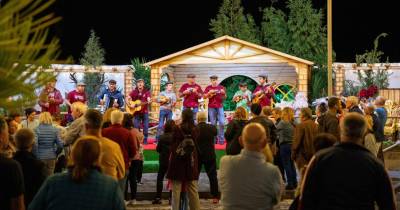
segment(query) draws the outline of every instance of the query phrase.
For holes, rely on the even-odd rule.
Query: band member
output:
[[[55,88],[55,85],[57,80],[55,79],[54,79],[49,82],[48,82],[46,86],[41,93],[39,97],[39,104],[42,108],[42,112],[48,112],[52,115],[58,114],[60,113],[60,109],[59,105],[63,103],[63,99],[61,94],[59,90]]]
[[[270,106],[271,106],[272,97],[274,96],[274,89],[271,85],[267,84],[268,80],[268,79],[267,75],[263,74],[259,75],[259,81],[260,85],[257,86],[253,93],[253,103],[260,103],[261,107]],[[256,98],[256,102],[255,102],[254,101]]]
[[[82,82],[78,82],[75,90],[72,91],[68,93],[66,101],[66,103],[68,106],[68,122],[73,121],[71,114],[71,106],[73,103],[78,101],[83,103],[86,104],[87,102],[87,97],[85,91],[85,87],[86,85]]]
[[[116,81],[112,79],[109,81],[108,89],[103,90],[100,94],[98,98],[102,107],[103,111],[107,110],[107,109],[112,107],[121,109],[122,108],[124,107],[124,100],[123,95],[120,91],[116,89]]]
[[[136,88],[132,90],[132,91],[129,95],[130,98],[127,100],[137,101],[135,100],[140,100],[140,104],[137,104],[131,105],[131,108],[135,108],[139,106],[141,106],[140,110],[135,112],[134,115],[134,127],[140,129],[142,122],[143,124],[144,144],[147,144],[148,135],[149,121],[149,115],[148,106],[150,102],[151,104],[151,95],[150,91],[146,88],[145,89],[144,80],[142,79],[138,79]]]
[[[184,98],[183,105],[183,110],[186,109],[190,109],[192,110],[194,115],[194,120],[196,115],[198,111],[199,102],[198,101],[202,96],[203,92],[201,88],[198,84],[195,83],[195,77],[197,77],[193,74],[188,74],[187,76],[187,80],[188,82],[182,85],[179,91],[179,97],[183,97]]]
[[[239,85],[239,89],[240,88],[234,95],[232,99],[232,101],[236,102],[236,108],[240,107],[240,106],[245,108],[249,113],[250,110],[249,105],[251,102],[251,98],[252,92],[247,89],[247,85],[245,82],[241,82]]]
[[[156,140],[157,138],[157,142],[160,136],[164,126],[164,123],[172,119],[173,113],[173,109],[175,105],[176,101],[176,95],[173,90],[173,82],[168,81],[166,84],[166,89],[162,92],[160,94],[158,98],[157,97],[157,102],[160,103],[159,124],[158,126]]]
[[[218,132],[217,141],[221,144],[225,143],[224,142],[224,123],[225,119],[223,106],[223,102],[226,98],[226,95],[225,88],[217,83],[218,79],[219,78],[215,75],[214,75],[210,77],[211,83],[211,85],[207,86],[204,92],[205,93],[204,98],[208,98],[209,99],[208,106],[208,113],[209,119],[212,125],[216,126],[217,122],[217,118],[218,120],[219,128]]]

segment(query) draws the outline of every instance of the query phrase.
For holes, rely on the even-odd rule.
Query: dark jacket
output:
[[[235,120],[235,119],[228,123],[226,131],[224,135],[225,138],[227,143],[226,147],[226,151],[227,155],[238,155],[243,147],[240,145],[239,140],[239,136],[241,136],[242,130],[247,123],[247,121],[245,120]]]
[[[183,141],[185,135],[191,135],[195,143],[198,135],[197,127],[190,128],[190,132],[184,132],[181,126],[177,126],[174,130],[173,135],[173,141],[171,145],[171,153],[169,165],[166,178],[173,180],[182,181],[189,181],[198,180],[199,176],[198,169],[198,158],[197,147],[193,152],[191,157],[185,158],[178,158],[176,152],[175,152],[179,145],[179,143]]]
[[[373,129],[375,138],[377,142],[381,142],[385,140],[384,131],[384,126],[381,125],[381,122],[377,115],[378,114],[372,113],[374,114],[371,114],[373,121]]]
[[[353,112],[360,113],[358,114],[364,115],[364,114],[360,108],[358,107],[360,106],[354,106],[350,108],[348,112],[350,113]]]
[[[215,149],[215,138],[217,135],[217,130],[215,126],[213,125],[208,124],[204,122],[202,122],[197,125],[198,133],[199,131],[196,141],[198,148],[199,159],[202,160],[211,160],[216,158]]]
[[[157,145],[156,149],[159,154],[159,158],[160,162],[168,162],[169,160],[170,154],[170,150],[173,139],[173,134],[172,132],[170,133],[165,133],[161,135],[160,135],[158,144]]]
[[[25,206],[28,207],[30,203],[42,185],[46,178],[46,171],[45,164],[34,156],[33,153],[26,151],[17,151],[13,159],[19,162],[21,166],[24,178],[25,188],[24,198],[25,200]]]
[[[374,203],[375,201],[380,209],[391,210],[396,210],[393,191],[390,179],[383,165],[363,146],[351,143],[341,143],[336,146],[319,151],[309,164],[309,168],[305,178],[301,201],[299,209],[324,210],[340,210],[344,209],[361,210],[375,210]]]
[[[334,114],[329,111],[318,118],[318,125],[319,123],[318,129],[319,133],[329,133],[333,135],[337,138],[337,141],[340,141],[340,133],[339,120],[336,116],[336,114]]]
[[[271,120],[266,117],[262,116],[258,116],[253,118],[247,123],[253,123],[251,122],[259,123],[264,127],[267,133],[267,138],[269,142],[267,143],[273,144],[277,141],[277,137],[276,128],[274,124]]]

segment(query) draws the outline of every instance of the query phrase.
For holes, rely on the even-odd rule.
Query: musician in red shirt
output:
[[[46,86],[41,93],[39,97],[39,104],[42,108],[42,112],[48,112],[52,115],[58,114],[60,113],[60,109],[59,105],[63,103],[63,99],[61,94],[59,90],[55,88],[57,79],[53,79],[52,81],[48,82]]]
[[[225,119],[223,106],[223,102],[226,98],[226,94],[225,89],[223,86],[218,84],[218,76],[214,75],[210,77],[211,83],[211,85],[207,86],[204,92],[204,98],[208,98],[209,99],[208,106],[208,113],[209,119],[212,125],[216,126],[218,121],[219,126],[217,141],[220,145],[224,143],[224,123]]]
[[[186,109],[190,109],[193,111],[194,117],[198,111],[199,102],[198,101],[202,96],[203,92],[200,86],[199,85],[195,83],[195,77],[197,77],[193,74],[188,74],[187,77],[188,82],[182,85],[179,91],[179,97],[183,97],[184,98],[183,105],[183,110]]]
[[[271,106],[271,102],[275,91],[272,85],[268,84],[268,79],[267,75],[263,74],[259,75],[259,81],[260,85],[257,86],[252,95],[253,99],[256,97],[260,97],[261,96],[259,103],[260,103],[261,107],[270,106]]]
[[[87,102],[87,97],[85,91],[85,87],[86,85],[82,82],[78,82],[75,90],[72,91],[68,93],[66,101],[66,103],[68,106],[68,121],[72,121],[73,120],[71,114],[71,106],[73,103],[78,101],[83,103],[86,104]]]
[[[134,109],[139,106],[141,106],[141,107],[140,111],[136,111],[134,114],[134,127],[140,129],[142,122],[143,124],[144,144],[147,144],[148,135],[149,121],[149,114],[148,107],[151,102],[151,95],[150,90],[147,89],[144,84],[144,80],[143,79],[139,79],[135,82],[137,82],[137,86],[129,95],[130,99],[127,99],[133,101],[140,100],[140,104],[131,105],[130,108]]]

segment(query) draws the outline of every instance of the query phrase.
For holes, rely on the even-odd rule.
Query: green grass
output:
[[[144,164],[143,173],[157,173],[158,169],[158,155],[157,151],[153,150],[145,150],[144,153]],[[225,150],[216,150],[217,162],[217,170],[219,167],[219,165],[221,157],[225,155]],[[202,171],[204,171],[204,166],[203,169]]]

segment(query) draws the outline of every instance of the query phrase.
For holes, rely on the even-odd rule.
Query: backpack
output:
[[[195,144],[193,139],[191,135],[184,135],[184,139],[180,142],[175,152],[176,152],[176,156],[181,159],[185,159],[189,157],[192,157],[193,152],[195,149]]]

